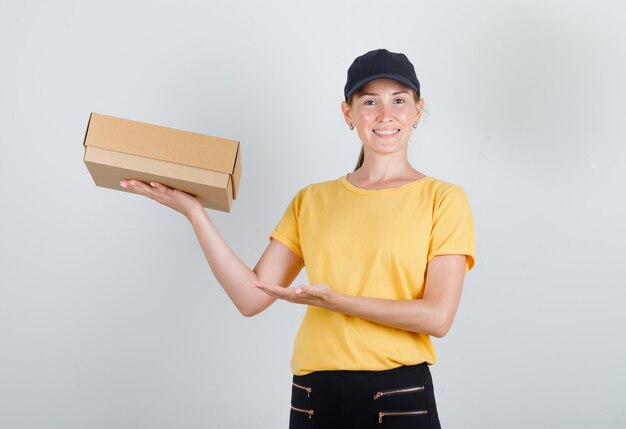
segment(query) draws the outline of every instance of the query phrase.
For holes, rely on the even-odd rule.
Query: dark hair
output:
[[[355,167],[353,171],[358,170],[362,165],[364,161],[364,149],[362,145],[358,159]],[[363,93],[363,88],[359,88],[359,89],[349,96],[346,102],[348,105],[352,105],[354,98],[359,96]],[[416,103],[418,103],[421,99],[419,94],[413,90],[410,91],[413,95]]]

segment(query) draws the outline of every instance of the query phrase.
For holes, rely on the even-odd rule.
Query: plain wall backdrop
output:
[[[253,267],[293,194],[307,184],[336,178],[352,170],[361,144],[341,118],[340,105],[347,68],[357,55],[381,47],[407,54],[417,69],[428,111],[412,138],[409,157],[416,169],[464,187],[473,207],[478,243],[477,266],[467,276],[460,309],[450,335],[435,341],[440,361],[432,368],[442,423],[445,428],[620,428],[625,426],[624,268],[626,156],[626,47],[626,7],[623,1],[317,1],[15,1],[0,0],[0,427],[4,429],[269,428],[286,427],[289,413],[291,349],[304,309],[281,301],[251,320],[240,316],[212,275],[189,224],[181,215],[138,196],[95,187],[82,160],[84,131],[91,111],[240,140],[244,164],[240,193],[231,213],[209,212],[226,239],[243,260]]]

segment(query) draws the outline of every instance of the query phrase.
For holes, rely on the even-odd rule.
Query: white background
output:
[[[346,70],[356,55],[381,47],[407,54],[417,69],[428,111],[411,141],[410,160],[422,172],[464,186],[472,204],[478,241],[478,264],[468,275],[460,309],[450,335],[436,342],[440,361],[432,368],[442,423],[445,428],[620,428],[625,426],[624,271],[626,155],[625,143],[626,7],[623,1],[316,1],[12,1],[0,0],[0,428],[279,428],[288,425],[291,347],[304,310],[281,302],[253,319],[240,316],[214,279],[185,218],[142,197],[95,187],[82,161],[84,130],[91,111],[240,140],[243,154],[243,181],[231,214],[209,213],[241,259],[254,266],[293,193],[309,183],[333,179],[352,170],[361,143],[342,121],[340,107]]]

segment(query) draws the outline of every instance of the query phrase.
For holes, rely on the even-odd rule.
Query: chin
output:
[[[370,150],[375,153],[377,153],[381,155],[387,155],[396,153],[401,151],[406,148],[405,147],[405,146],[398,144],[394,144],[384,145],[377,144],[370,146]]]

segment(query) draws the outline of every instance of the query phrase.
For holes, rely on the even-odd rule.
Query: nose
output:
[[[382,122],[387,122],[391,120],[392,109],[391,108],[387,103],[381,103],[379,109],[379,121]]]

